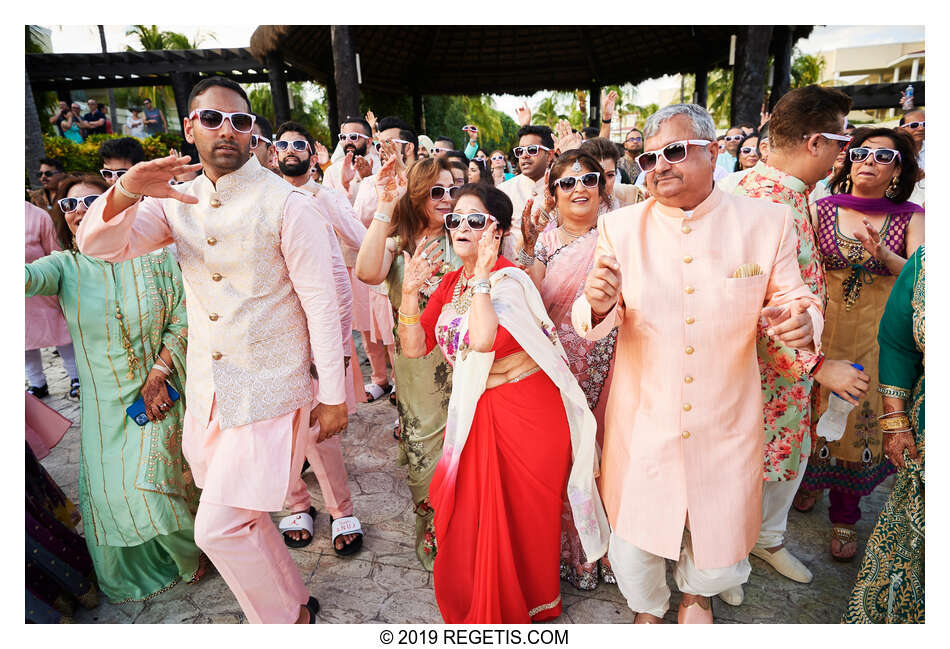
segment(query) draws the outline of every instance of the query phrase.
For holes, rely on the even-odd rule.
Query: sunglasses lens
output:
[[[868,156],[870,152],[868,148],[860,147],[859,148],[851,149],[849,153],[852,162],[859,162],[865,160]]]
[[[538,154],[540,148],[536,145],[529,145],[526,149],[528,154],[533,156]]]
[[[243,113],[236,113],[231,115],[230,120],[234,129],[240,132],[249,132],[251,129],[254,121],[251,115]]]
[[[90,208],[95,201],[100,195],[89,195],[82,199],[84,204],[87,209]]]
[[[678,163],[685,159],[687,150],[686,145],[682,143],[673,143],[664,148],[663,153],[667,161],[671,163]]]
[[[445,216],[445,221],[446,227],[450,230],[454,230],[458,228],[461,223],[462,215],[455,213],[450,213]]]
[[[888,164],[894,161],[895,155],[893,151],[887,150],[882,150],[875,151],[875,159],[880,163],[884,164]]]
[[[576,182],[575,178],[571,177],[566,177],[564,178],[558,179],[557,183],[561,188],[562,190],[567,192],[573,190],[575,186]]]
[[[460,189],[460,187],[458,186],[454,186],[450,188],[449,187],[448,192],[449,198],[454,199],[457,195]]]
[[[254,134],[252,134],[250,140],[250,147],[252,148],[256,148],[259,143],[258,136]]]
[[[440,186],[437,186],[430,189],[430,196],[432,200],[437,201],[441,200],[444,196],[445,192],[444,188]]]
[[[78,200],[74,198],[65,198],[60,200],[59,204],[62,211],[66,213],[74,211],[78,206]]]
[[[597,173],[590,173],[584,174],[581,178],[582,183],[587,187],[593,187],[597,186],[599,178]]]
[[[657,157],[656,153],[648,152],[637,157],[637,162],[643,172],[647,172],[651,171],[656,167],[657,161]]]
[[[297,140],[292,142],[293,148],[298,151],[305,151],[308,146],[308,142],[301,140]]]
[[[223,121],[223,115],[217,111],[208,109],[210,110],[205,110],[199,111],[198,115],[200,123],[204,128],[215,129],[220,127]]]
[[[471,228],[475,230],[480,230],[485,228],[488,220],[487,215],[480,213],[474,213],[468,215],[468,223]]]
[[[285,141],[278,141],[274,143],[275,147],[278,151],[284,151],[288,148],[288,143]]]

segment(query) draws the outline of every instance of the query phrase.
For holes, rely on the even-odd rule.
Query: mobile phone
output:
[[[127,408],[127,414],[137,425],[142,426],[150,422],[145,412],[144,398],[140,394],[136,401]],[[179,395],[175,389],[166,381],[164,382],[170,398],[173,403],[179,399]]]

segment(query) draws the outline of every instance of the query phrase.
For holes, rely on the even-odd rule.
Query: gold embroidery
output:
[[[542,611],[549,610],[555,607],[559,604],[561,600],[560,593],[556,599],[551,602],[544,604],[538,606],[532,609],[528,612],[529,617],[533,617]]]

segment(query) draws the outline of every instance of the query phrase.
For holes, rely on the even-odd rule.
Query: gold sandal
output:
[[[832,534],[830,551],[834,560],[846,562],[851,561],[854,557],[857,551],[857,545],[858,537],[856,531],[852,528],[837,526],[832,526]]]

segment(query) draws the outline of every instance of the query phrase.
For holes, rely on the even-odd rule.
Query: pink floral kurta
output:
[[[791,349],[768,335],[760,324],[757,334],[757,356],[761,374],[764,401],[765,431],[764,479],[769,482],[791,480],[796,477],[802,459],[810,453],[810,397],[813,380],[810,375],[818,359],[816,354]],[[798,237],[797,258],[803,280],[811,292],[819,298],[823,308],[827,298],[824,275],[810,218],[805,184],[799,179],[760,162],[738,182],[732,193],[749,197],[767,199],[793,208],[793,226]]]

